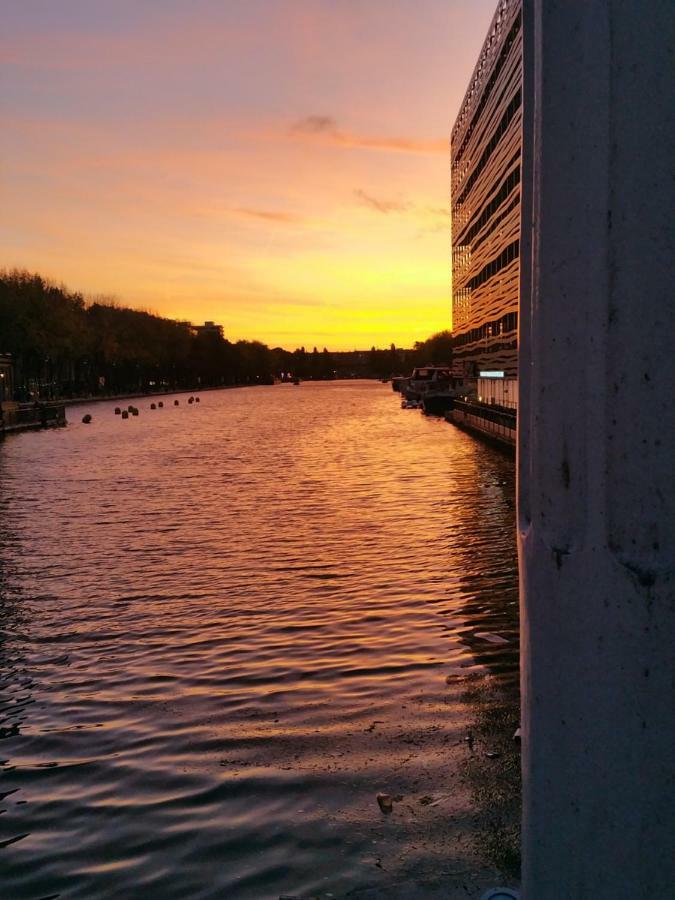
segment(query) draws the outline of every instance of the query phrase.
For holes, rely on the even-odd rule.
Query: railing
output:
[[[494,404],[489,405],[475,402],[469,402],[456,400],[454,404],[454,408],[465,412],[474,416],[478,416],[487,420],[504,426],[510,428],[515,429],[517,420],[517,411],[514,409]]]
[[[515,410],[500,406],[455,400],[452,411],[447,414],[447,418],[458,426],[476,430],[507,444],[514,445],[516,437],[517,414]]]
[[[14,404],[5,404],[0,411],[0,431],[7,430],[65,425],[66,421],[64,403],[55,401],[41,402]]]

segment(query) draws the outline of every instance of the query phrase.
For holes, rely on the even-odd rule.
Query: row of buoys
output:
[[[125,411],[118,407],[116,407],[114,411],[115,415],[120,415],[122,419],[128,419],[130,414],[133,416],[138,416],[140,412],[138,408],[130,404]],[[159,401],[156,403],[150,403],[150,409],[153,410],[164,407],[163,401]],[[199,403],[200,399],[199,397],[191,396],[188,400],[188,404]],[[88,424],[92,421],[92,416],[88,414],[83,417],[83,423]],[[177,399],[174,400],[174,406],[178,406],[180,401]]]

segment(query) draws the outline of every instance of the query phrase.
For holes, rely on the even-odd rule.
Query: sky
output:
[[[491,0],[20,0],[0,0],[3,25],[0,37],[0,268],[26,268],[90,296],[111,296],[123,304],[191,322],[218,321],[229,339],[260,339],[271,346],[346,349],[411,344],[451,325],[449,183],[449,135],[497,3]]]

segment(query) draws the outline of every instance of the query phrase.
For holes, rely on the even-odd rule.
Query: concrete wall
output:
[[[525,13],[525,68],[533,73],[526,86],[522,255],[520,356],[519,449],[519,539],[521,578],[524,802],[523,885],[525,900],[651,900],[675,896],[673,789],[674,746],[673,711],[675,460],[672,437],[675,408],[672,337],[675,330],[674,184],[675,108],[673,69],[675,17],[671,0],[642,4],[604,0],[526,1]]]

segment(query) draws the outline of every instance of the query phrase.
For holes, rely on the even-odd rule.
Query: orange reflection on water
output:
[[[28,805],[11,804],[1,824],[15,841],[8,856],[8,883],[16,894],[48,895],[71,885],[88,898],[133,892],[141,884],[165,897],[197,896],[206,879],[221,896],[254,900],[286,893],[346,892],[377,878],[383,887],[396,880],[437,878],[440,871],[469,868],[476,893],[495,876],[458,839],[471,827],[472,807],[460,773],[471,712],[462,700],[463,687],[445,678],[471,670],[513,673],[517,642],[513,598],[515,584],[510,463],[443,422],[401,410],[388,385],[360,382],[243,389],[205,393],[200,404],[149,411],[149,401],[137,401],[142,415],[122,422],[107,402],[75,412],[66,431],[21,435],[0,448],[0,500],[6,513],[3,535],[3,623],[10,636],[0,656],[13,700],[7,720],[8,783]],[[379,790],[401,799],[386,820],[374,798]],[[486,644],[478,634],[499,631],[509,645]],[[86,410],[94,416],[91,427],[77,424]]]

